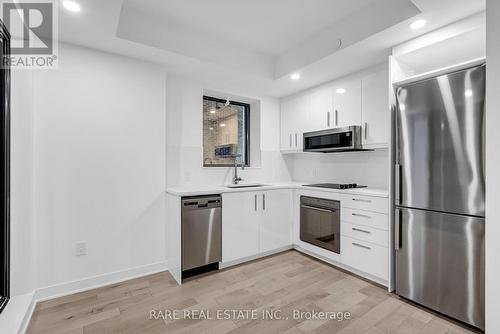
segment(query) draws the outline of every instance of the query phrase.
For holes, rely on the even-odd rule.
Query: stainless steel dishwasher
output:
[[[182,264],[183,278],[195,275],[209,270],[218,269],[218,264],[222,257],[222,204],[220,195],[209,195],[207,196],[191,197],[182,199],[182,226],[181,230],[182,240]]]

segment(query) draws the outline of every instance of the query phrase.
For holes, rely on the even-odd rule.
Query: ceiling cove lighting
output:
[[[65,9],[66,9],[72,12],[80,12],[81,8],[79,4],[74,1],[68,0],[66,0],[62,2],[62,3]]]
[[[300,78],[301,77],[299,73],[295,73],[291,74],[290,78],[295,81],[299,80]]]
[[[427,21],[423,19],[419,19],[410,24],[410,28],[413,30],[416,30],[422,28],[426,25]]]
[[[343,88],[338,88],[337,90],[336,88],[336,93],[339,94],[343,94],[347,91]]]

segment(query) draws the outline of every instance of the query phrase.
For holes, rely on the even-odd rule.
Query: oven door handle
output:
[[[303,208],[315,210],[319,211],[332,213],[336,212],[336,210],[330,209],[325,209],[317,207],[310,206],[306,205],[301,205],[301,208]]]

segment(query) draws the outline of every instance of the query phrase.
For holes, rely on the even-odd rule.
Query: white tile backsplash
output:
[[[304,153],[285,155],[285,161],[291,174],[293,181],[317,183],[323,182],[346,183],[355,183],[372,187],[383,188],[389,188],[388,149],[381,149],[367,152],[318,153]]]

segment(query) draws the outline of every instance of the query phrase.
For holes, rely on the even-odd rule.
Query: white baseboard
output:
[[[11,296],[10,300],[6,304],[5,308],[0,316],[0,333],[24,334],[32,314],[34,306],[34,292],[30,292],[22,295]]]
[[[232,261],[225,262],[221,262],[219,267],[222,269],[226,268],[240,264],[250,261],[282,252],[293,248],[292,245],[288,245],[290,246],[286,246],[282,247],[269,251],[261,253],[251,256],[239,259]]]
[[[32,298],[24,317],[23,318],[22,322],[18,331],[18,334],[25,334],[28,328],[29,323],[31,319],[36,306],[37,301],[36,301],[35,297],[35,293],[32,293]]]
[[[35,292],[35,298],[36,302],[39,302],[47,300],[93,289],[108,285],[117,283],[136,278],[168,270],[168,263],[164,261],[157,263],[136,267],[86,278],[37,289]]]
[[[327,263],[331,265],[342,269],[373,282],[386,287],[388,286],[388,282],[375,276],[365,273],[341,263],[327,258],[305,249],[297,245],[293,245],[293,249],[322,261]]]

